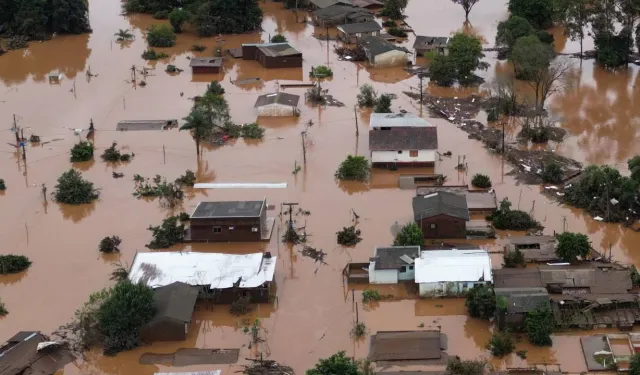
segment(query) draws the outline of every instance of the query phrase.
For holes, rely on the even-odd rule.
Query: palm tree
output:
[[[200,142],[210,133],[213,126],[208,115],[205,110],[198,106],[195,106],[191,111],[188,116],[184,118],[185,122],[180,128],[179,130],[190,130],[195,141],[196,145],[197,156],[200,157]]]
[[[130,29],[119,29],[119,31],[113,35],[117,36],[117,41],[123,41],[130,40],[135,38],[134,34],[133,34],[128,30]]]

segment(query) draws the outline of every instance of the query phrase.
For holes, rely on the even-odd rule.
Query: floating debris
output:
[[[324,261],[324,257],[328,254],[320,250],[316,250],[316,249],[309,246],[304,246],[303,250],[301,251],[302,255],[310,258],[315,260],[315,262],[319,262],[323,264],[328,264]]]

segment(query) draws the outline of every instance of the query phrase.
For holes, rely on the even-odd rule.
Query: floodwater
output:
[[[34,262],[26,273],[0,278],[0,296],[10,313],[0,321],[0,339],[24,329],[50,332],[69,321],[90,293],[110,285],[109,276],[114,261],[130,264],[136,251],[144,251],[151,234],[146,229],[171,213],[156,202],[134,199],[132,175],[162,175],[172,180],[191,168],[201,182],[288,182],[288,188],[280,190],[219,190],[189,192],[182,208],[190,212],[200,200],[263,199],[277,206],[271,214],[277,216],[281,202],[297,202],[312,214],[298,222],[306,225],[312,246],[327,252],[323,266],[279,242],[280,219],[270,243],[185,245],[173,249],[241,253],[269,250],[278,256],[277,299],[273,306],[261,305],[250,317],[230,317],[225,306],[198,306],[187,342],[159,343],[107,358],[94,351],[65,368],[65,374],[148,374],[169,369],[165,366],[138,365],[138,357],[145,352],[167,353],[181,347],[240,348],[242,360],[256,353],[242,327],[259,317],[265,342],[257,347],[267,357],[289,365],[299,374],[340,349],[359,359],[368,353],[368,339],[355,343],[348,335],[355,317],[353,295],[358,303],[359,319],[367,324],[368,331],[439,328],[449,336],[449,353],[469,358],[489,355],[484,347],[492,329],[487,323],[466,317],[462,300],[416,300],[396,285],[393,299],[362,307],[359,289],[352,294],[342,281],[341,272],[348,261],[366,261],[375,246],[391,244],[393,229],[411,220],[411,190],[399,191],[395,182],[400,172],[374,171],[370,184],[336,182],[332,174],[347,154],[369,155],[366,133],[369,111],[354,110],[358,86],[369,82],[380,92],[398,94],[392,108],[420,113],[420,106],[401,93],[417,89],[418,81],[398,68],[376,69],[338,60],[332,51],[333,44],[312,37],[325,31],[296,21],[293,12],[282,10],[280,3],[264,3],[263,33],[200,39],[189,33],[179,36],[176,46],[166,50],[170,59],[148,64],[139,57],[146,47],[142,31],[156,21],[147,16],[121,16],[119,0],[90,0],[92,35],[62,36],[0,57],[0,146],[0,175],[9,187],[0,197],[2,253],[24,254]],[[556,151],[587,163],[611,163],[624,170],[627,159],[640,152],[636,82],[638,71],[633,67],[613,74],[594,67],[593,61],[576,62],[577,87],[550,100],[549,105],[571,135]],[[207,147],[198,162],[192,138],[184,131],[116,133],[115,127],[118,120],[179,118],[186,116],[192,104],[190,98],[202,93],[210,79],[222,81],[235,123],[255,122],[256,115],[252,107],[258,95],[276,90],[280,82],[308,80],[307,71],[320,64],[330,65],[336,76],[322,84],[346,107],[314,107],[301,103],[302,116],[292,119],[258,120],[266,129],[264,141],[239,141],[223,147]],[[475,172],[490,174],[499,197],[507,197],[519,208],[533,213],[549,233],[565,229],[588,233],[596,249],[611,249],[614,259],[640,265],[640,255],[636,250],[640,235],[617,225],[597,223],[579,210],[563,207],[541,195],[538,186],[522,186],[505,174],[511,168],[450,123],[437,118],[429,119],[439,127],[439,149],[455,154],[436,164],[435,171],[447,175],[449,183],[465,184]],[[97,161],[73,165],[101,189],[100,201],[76,208],[43,201],[40,187],[44,182],[51,193],[57,177],[71,166],[68,151],[78,138],[69,128],[87,128],[91,117],[97,129],[95,143],[99,153],[114,141],[136,153],[134,161],[116,166]],[[255,62],[226,59],[223,74],[192,77],[188,69],[191,44],[235,48],[242,43],[266,41],[274,33],[282,33],[305,54],[304,68],[267,70]],[[506,5],[498,1],[481,1],[471,12],[471,24],[464,25],[462,9],[447,0],[410,1],[407,21],[422,35],[446,35],[462,29],[478,34],[491,46],[498,21],[507,18]],[[558,362],[566,372],[585,372],[577,333],[555,335],[553,348],[532,348],[524,338],[517,348],[529,350],[526,362],[514,356],[492,362],[497,367]],[[14,115],[26,134],[38,134],[46,144],[27,148],[26,165],[8,143],[15,140],[9,129]],[[351,249],[336,246],[335,232],[350,224],[352,208],[359,214],[363,241]],[[122,238],[122,254],[105,258],[96,251],[100,238],[116,234]],[[130,66],[155,67],[143,88],[130,83]],[[487,80],[509,69],[488,52],[489,71],[482,73]],[[117,44],[112,34],[121,28],[133,30],[136,41]],[[430,85],[424,89],[433,94],[459,96],[477,91],[434,88]],[[559,31],[557,47],[566,52],[577,52],[577,43],[563,40]],[[307,129],[307,162],[303,164],[301,135],[310,119],[314,124]],[[220,367],[227,375],[237,370],[237,366],[187,366],[184,371]],[[458,155],[464,156],[470,168],[466,174],[453,169]],[[260,76],[261,82],[235,87],[230,80],[238,80]],[[168,62],[186,70],[177,76],[163,71]],[[56,71],[64,75],[60,84],[48,84],[48,74]],[[492,249],[500,249],[500,241],[482,243]],[[124,179],[112,179],[113,170],[126,174]],[[296,162],[303,168],[296,176],[292,174]],[[355,137],[356,115],[361,136]],[[305,89],[287,89],[302,96]],[[96,77],[86,79],[89,68]]]

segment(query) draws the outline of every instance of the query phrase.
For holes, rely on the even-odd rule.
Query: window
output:
[[[437,228],[436,227],[436,224],[432,224],[434,223],[430,224],[430,228],[433,229]]]
[[[231,231],[232,231],[236,228],[233,226],[229,226],[228,230],[229,229]]]
[[[411,264],[409,267],[409,270],[413,270],[414,268],[413,264],[412,266]]]
[[[410,150],[410,157],[418,157],[418,150]]]
[[[213,227],[213,233],[221,233],[221,227],[217,226],[218,227]]]
[[[251,228],[251,231],[254,232],[258,232],[258,227],[255,227],[255,226]]]
[[[399,154],[402,154],[402,151],[400,150],[396,152]]]
[[[405,273],[407,271],[407,267],[405,266],[401,266],[400,271],[401,273]]]

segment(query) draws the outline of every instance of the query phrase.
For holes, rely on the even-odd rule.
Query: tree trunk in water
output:
[[[464,8],[465,14],[465,19],[468,23],[469,20],[469,17],[470,9],[467,7]]]
[[[200,154],[200,142],[199,138],[196,137],[195,139],[197,155],[199,158]]]

